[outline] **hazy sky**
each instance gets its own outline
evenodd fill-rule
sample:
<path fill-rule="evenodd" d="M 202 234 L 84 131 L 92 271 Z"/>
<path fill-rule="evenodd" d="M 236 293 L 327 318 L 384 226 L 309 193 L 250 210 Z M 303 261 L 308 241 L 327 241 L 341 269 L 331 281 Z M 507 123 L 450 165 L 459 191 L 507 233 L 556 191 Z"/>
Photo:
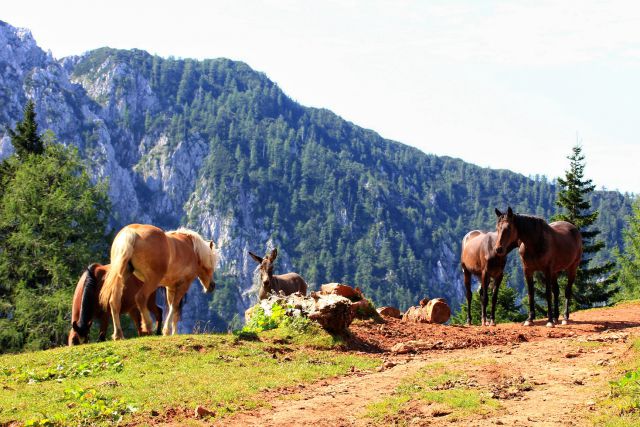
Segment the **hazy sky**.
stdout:
<path fill-rule="evenodd" d="M 244 61 L 274 80 L 288 95 L 304 105 L 327 108 L 358 125 L 375 130 L 383 136 L 414 146 L 428 153 L 458 157 L 475 164 L 553 178 L 563 174 L 568 165 L 566 158 L 579 137 L 587 159 L 586 175 L 599 187 L 640 193 L 640 6 L 639 1 L 541 1 L 436 1 L 370 0 L 302 1 L 298 0 L 206 1 L 11 1 L 1 5 L 0 20 L 31 30 L 39 45 L 58 58 L 104 46 L 143 49 L 158 55 L 197 59 L 223 57 Z"/>

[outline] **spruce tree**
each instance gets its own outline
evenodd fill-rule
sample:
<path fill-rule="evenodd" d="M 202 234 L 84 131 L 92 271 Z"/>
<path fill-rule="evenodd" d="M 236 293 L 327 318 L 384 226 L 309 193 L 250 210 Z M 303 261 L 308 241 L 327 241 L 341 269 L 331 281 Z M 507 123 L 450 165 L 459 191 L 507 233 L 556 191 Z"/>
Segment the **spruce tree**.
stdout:
<path fill-rule="evenodd" d="M 15 130 L 8 128 L 8 132 L 17 157 L 23 159 L 29 154 L 43 154 L 44 148 L 41 136 L 38 132 L 38 127 L 36 122 L 35 103 L 30 99 L 24 107 L 23 120 L 17 123 Z"/>
<path fill-rule="evenodd" d="M 595 238 L 601 233 L 598 229 L 592 227 L 599 214 L 597 210 L 592 211 L 589 196 L 595 189 L 591 179 L 584 179 L 585 160 L 581 145 L 577 144 L 572 149 L 572 154 L 566 158 L 571 162 L 569 168 L 565 173 L 565 178 L 558 178 L 558 184 L 559 188 L 556 201 L 556 205 L 561 208 L 561 212 L 554 216 L 553 220 L 567 221 L 575 225 L 580 231 L 583 242 L 583 256 L 578 270 L 573 292 L 575 304 L 579 308 L 587 308 L 608 303 L 618 290 L 614 285 L 617 279 L 617 274 L 613 272 L 616 265 L 615 262 L 609 262 L 599 265 L 592 265 L 591 260 L 595 254 L 604 248 L 604 242 Z M 567 281 L 563 280 L 563 284 Z"/>
<path fill-rule="evenodd" d="M 620 271 L 618 285 L 622 288 L 621 297 L 625 299 L 640 298 L 640 197 L 635 200 L 632 209 L 632 213 L 628 220 L 628 226 L 624 232 L 624 251 L 616 256 L 620 267 Z"/>

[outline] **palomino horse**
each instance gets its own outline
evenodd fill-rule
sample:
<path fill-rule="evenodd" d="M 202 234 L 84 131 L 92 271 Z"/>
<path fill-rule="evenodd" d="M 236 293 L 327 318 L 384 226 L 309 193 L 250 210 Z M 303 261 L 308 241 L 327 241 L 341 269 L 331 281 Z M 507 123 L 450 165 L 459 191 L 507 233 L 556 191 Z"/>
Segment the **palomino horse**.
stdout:
<path fill-rule="evenodd" d="M 111 247 L 111 268 L 106 277 L 104 285 L 100 293 L 100 303 L 104 309 L 110 304 L 114 328 L 113 340 L 123 338 L 119 318 L 121 297 L 126 279 L 132 274 L 145 283 L 135 297 L 135 301 L 142 314 L 142 330 L 147 333 L 151 326 L 151 320 L 146 305 L 149 296 L 160 286 L 166 287 L 169 310 L 163 328 L 163 335 L 175 334 L 177 330 L 177 313 L 180 302 L 193 281 L 197 276 L 206 292 L 212 292 L 215 287 L 213 276 L 219 257 L 218 251 L 213 241 L 206 241 L 196 232 L 186 229 L 181 229 L 166 233 L 156 226 L 140 224 L 132 224 L 125 227 L 117 234 Z"/>
<path fill-rule="evenodd" d="M 99 294 L 110 266 L 94 263 L 86 269 L 79 279 L 74 293 L 72 309 L 72 327 L 69 333 L 68 346 L 76 345 L 87 342 L 90 329 L 94 319 L 98 319 L 100 323 L 99 341 L 105 340 L 109 319 L 109 311 L 101 308 L 98 299 Z M 135 295 L 143 285 L 135 276 L 129 276 L 122 297 L 121 310 L 128 313 L 136 326 L 139 335 L 142 335 L 141 326 L 141 316 L 134 299 Z M 156 333 L 160 335 L 162 320 L 162 309 L 156 305 L 155 291 L 147 302 L 148 309 L 153 313 L 157 323 Z"/>
<path fill-rule="evenodd" d="M 520 244 L 519 251 L 527 284 L 529 300 L 529 315 L 524 325 L 532 325 L 535 317 L 534 284 L 533 277 L 534 271 L 541 271 L 545 278 L 545 294 L 547 300 L 548 316 L 547 327 L 553 327 L 559 318 L 559 288 L 557 279 L 560 272 L 565 271 L 568 279 L 565 291 L 565 312 L 562 324 L 567 324 L 569 320 L 569 309 L 572 292 L 572 286 L 576 277 L 576 272 L 582 257 L 582 239 L 579 230 L 571 223 L 564 221 L 560 221 L 549 224 L 542 218 L 526 215 L 514 214 L 510 207 L 505 215 L 496 208 L 497 222 L 497 232 L 496 253 L 505 254 L 508 248 L 516 241 Z M 552 310 L 551 292 L 554 299 L 554 310 Z"/>
<path fill-rule="evenodd" d="M 271 253 L 268 257 L 262 258 L 249 251 L 249 255 L 259 264 L 260 273 L 262 285 L 259 292 L 259 300 L 266 299 L 269 293 L 277 293 L 283 292 L 286 296 L 299 291 L 302 295 L 306 295 L 307 289 L 307 284 L 299 274 L 292 272 L 280 275 L 273 275 L 273 263 L 277 256 L 277 249 L 273 249 Z"/>
<path fill-rule="evenodd" d="M 499 287 L 503 277 L 503 272 L 507 258 L 506 254 L 516 247 L 517 243 L 512 244 L 504 255 L 498 255 L 494 247 L 497 237 L 497 232 L 486 232 L 474 230 L 466 234 L 462 241 L 461 264 L 464 275 L 464 282 L 466 290 L 467 306 L 467 324 L 471 326 L 471 302 L 472 298 L 471 285 L 471 276 L 474 275 L 480 280 L 481 311 L 481 326 L 495 326 L 495 312 Z M 488 302 L 488 292 L 491 279 L 493 279 L 493 291 L 491 305 L 490 321 L 487 320 L 486 309 Z"/>

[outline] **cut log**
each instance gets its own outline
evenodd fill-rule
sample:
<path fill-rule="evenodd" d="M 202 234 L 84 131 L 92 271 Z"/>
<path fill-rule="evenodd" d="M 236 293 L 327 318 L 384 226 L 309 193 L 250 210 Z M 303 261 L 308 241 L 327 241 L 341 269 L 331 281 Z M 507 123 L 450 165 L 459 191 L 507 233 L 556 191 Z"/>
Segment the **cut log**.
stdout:
<path fill-rule="evenodd" d="M 436 323 L 441 324 L 446 322 L 450 319 L 451 312 L 450 308 L 443 298 L 436 298 L 426 302 L 424 299 L 420 302 L 421 306 L 410 307 L 401 319 L 406 322 L 429 323 Z"/>

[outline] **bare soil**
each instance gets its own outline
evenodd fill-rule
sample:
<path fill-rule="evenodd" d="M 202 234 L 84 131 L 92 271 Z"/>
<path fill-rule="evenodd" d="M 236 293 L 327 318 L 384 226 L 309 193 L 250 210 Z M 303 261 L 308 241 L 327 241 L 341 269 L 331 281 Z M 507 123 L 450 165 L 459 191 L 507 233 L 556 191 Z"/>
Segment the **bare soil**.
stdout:
<path fill-rule="evenodd" d="M 388 318 L 385 323 L 357 322 L 350 328 L 352 333 L 345 351 L 365 352 L 380 357 L 380 370 L 372 372 L 353 372 L 348 375 L 319 382 L 265 393 L 263 399 L 268 403 L 267 407 L 224 418 L 217 425 L 232 426 L 283 426 L 297 425 L 336 426 L 369 425 L 372 421 L 363 417 L 367 405 L 390 396 L 403 379 L 409 378 L 424 367 L 437 363 L 454 366 L 456 370 L 464 372 L 467 387 L 477 388 L 500 402 L 500 408 L 486 415 L 478 415 L 460 419 L 451 418 L 441 407 L 419 402 L 385 420 L 383 424 L 491 426 L 495 425 L 526 426 L 589 425 L 588 417 L 597 399 L 609 393 L 608 381 L 616 364 L 622 360 L 630 345 L 629 336 L 640 334 L 640 303 L 630 303 L 611 308 L 588 310 L 572 314 L 572 324 L 550 328 L 545 327 L 546 320 L 538 320 L 535 326 L 526 327 L 519 324 L 502 324 L 494 327 L 411 324 Z M 418 351 L 407 354 L 395 354 L 390 350 L 396 343 L 418 341 L 423 344 Z M 165 425 L 172 425 L 170 416 L 163 419 Z"/>

